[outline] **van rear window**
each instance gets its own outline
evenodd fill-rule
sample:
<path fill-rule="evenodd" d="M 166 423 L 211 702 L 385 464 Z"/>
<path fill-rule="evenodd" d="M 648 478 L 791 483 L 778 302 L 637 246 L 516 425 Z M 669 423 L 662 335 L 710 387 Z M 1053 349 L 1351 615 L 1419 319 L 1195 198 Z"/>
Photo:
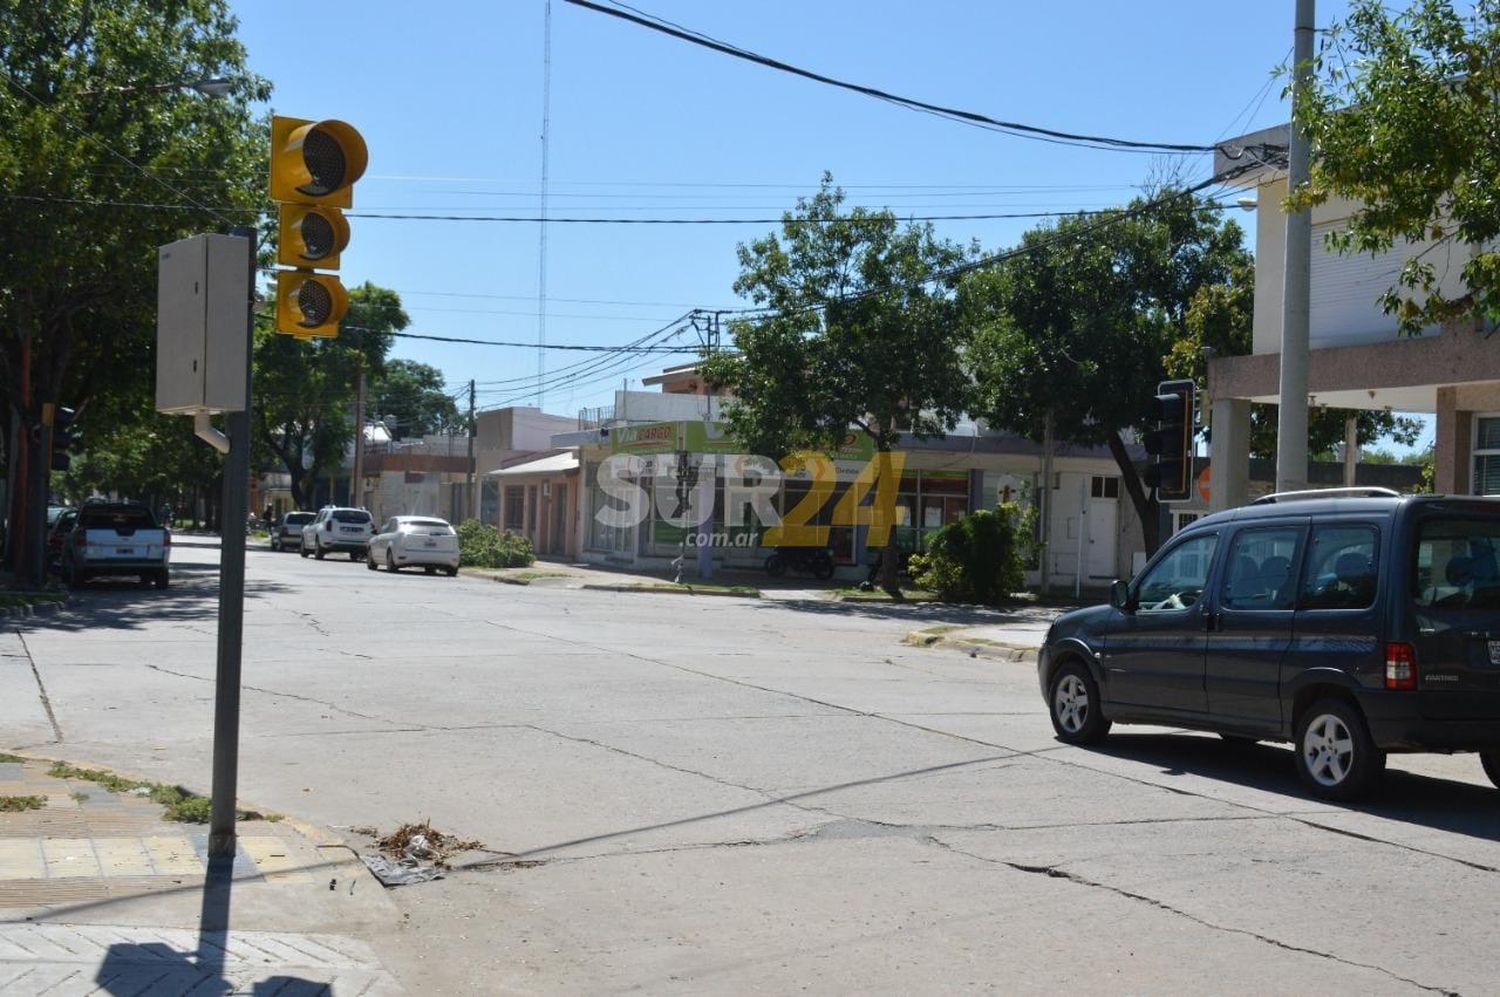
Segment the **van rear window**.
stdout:
<path fill-rule="evenodd" d="M 331 518 L 336 521 L 341 523 L 360 524 L 367 523 L 371 521 L 369 513 L 356 510 L 339 510 L 332 513 Z"/>
<path fill-rule="evenodd" d="M 116 508 L 83 509 L 80 513 L 80 525 L 84 528 L 153 528 L 157 525 L 150 511 L 143 508 Z"/>
<path fill-rule="evenodd" d="M 1425 521 L 1419 528 L 1413 556 L 1413 601 L 1420 607 L 1495 609 L 1500 607 L 1500 520 L 1441 518 Z"/>

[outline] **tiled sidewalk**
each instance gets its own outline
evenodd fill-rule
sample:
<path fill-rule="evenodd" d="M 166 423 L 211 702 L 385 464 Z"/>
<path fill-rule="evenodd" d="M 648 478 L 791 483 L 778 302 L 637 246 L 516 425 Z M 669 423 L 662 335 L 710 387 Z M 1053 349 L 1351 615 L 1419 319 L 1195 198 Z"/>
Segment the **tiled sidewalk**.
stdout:
<path fill-rule="evenodd" d="M 397 993 L 398 986 L 363 942 L 326 931 L 379 922 L 390 909 L 382 889 L 352 852 L 337 841 L 288 820 L 252 820 L 238 824 L 238 851 L 233 863 L 229 931 L 197 931 L 206 877 L 207 826 L 166 821 L 161 805 L 135 792 L 115 793 L 91 781 L 51 777 L 46 760 L 0 761 L 0 797 L 41 797 L 42 808 L 0 812 L 0 994 L 91 992 L 107 978 L 141 982 L 151 994 L 183 993 L 217 979 L 248 990 L 264 979 L 288 980 L 319 990 L 336 980 L 360 993 Z M 331 961 L 318 954 L 331 950 L 344 954 Z"/>

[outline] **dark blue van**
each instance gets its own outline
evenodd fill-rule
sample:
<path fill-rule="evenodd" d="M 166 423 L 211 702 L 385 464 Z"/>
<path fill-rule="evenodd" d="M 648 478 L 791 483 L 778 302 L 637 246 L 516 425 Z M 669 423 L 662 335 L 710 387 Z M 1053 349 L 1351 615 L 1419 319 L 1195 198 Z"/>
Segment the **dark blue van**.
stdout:
<path fill-rule="evenodd" d="M 1230 740 L 1292 741 L 1299 776 L 1313 794 L 1347 800 L 1368 792 L 1382 774 L 1388 751 L 1478 751 L 1489 778 L 1500 787 L 1500 499 L 1426 495 L 1402 496 L 1375 488 L 1277 494 L 1197 520 L 1168 541 L 1135 580 L 1114 583 L 1110 604 L 1067 613 L 1051 627 L 1039 657 L 1039 677 L 1057 736 L 1068 743 L 1089 744 L 1104 738 L 1113 722 L 1162 724 L 1217 732 Z"/>

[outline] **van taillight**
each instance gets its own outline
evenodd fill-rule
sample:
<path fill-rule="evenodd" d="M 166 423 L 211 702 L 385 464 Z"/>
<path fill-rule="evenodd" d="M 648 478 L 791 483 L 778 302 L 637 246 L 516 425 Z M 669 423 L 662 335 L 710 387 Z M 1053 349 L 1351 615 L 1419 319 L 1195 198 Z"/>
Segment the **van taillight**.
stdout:
<path fill-rule="evenodd" d="M 1415 650 L 1412 644 L 1404 642 L 1390 642 L 1385 645 L 1386 652 L 1385 665 L 1385 688 L 1392 690 L 1415 690 L 1417 686 L 1417 668 L 1415 660 Z"/>

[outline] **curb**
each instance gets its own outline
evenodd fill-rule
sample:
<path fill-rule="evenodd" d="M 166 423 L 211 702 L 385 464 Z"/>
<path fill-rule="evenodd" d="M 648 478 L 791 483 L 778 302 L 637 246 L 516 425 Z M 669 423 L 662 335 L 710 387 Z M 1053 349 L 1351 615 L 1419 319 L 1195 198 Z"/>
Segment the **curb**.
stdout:
<path fill-rule="evenodd" d="M 928 648 L 939 647 L 966 652 L 973 656 L 981 656 L 1009 662 L 1037 662 L 1039 649 L 1034 646 L 1015 644 L 979 638 L 964 637 L 961 630 L 934 632 L 930 629 L 911 631 L 902 641 L 905 645 Z"/>
<path fill-rule="evenodd" d="M 653 594 L 671 594 L 749 598 L 761 598 L 762 594 L 759 589 L 749 589 L 745 591 L 735 591 L 720 589 L 698 589 L 685 585 L 681 587 L 595 583 L 583 583 L 580 588 L 586 590 L 620 592 L 637 592 Z"/>

